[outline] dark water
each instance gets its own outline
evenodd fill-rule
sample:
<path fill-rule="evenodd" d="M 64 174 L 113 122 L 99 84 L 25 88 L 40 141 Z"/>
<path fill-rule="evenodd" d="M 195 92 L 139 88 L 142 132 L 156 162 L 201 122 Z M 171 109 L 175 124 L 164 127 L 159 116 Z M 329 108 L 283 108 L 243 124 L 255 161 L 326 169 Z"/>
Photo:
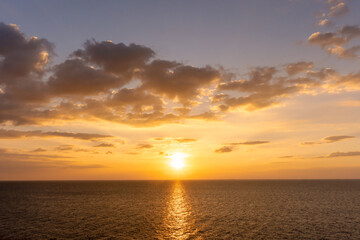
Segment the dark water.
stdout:
<path fill-rule="evenodd" d="M 360 239 L 360 180 L 339 180 L 317 181 L 305 181 L 139 181 L 41 182 L 0 182 L 0 239 L 335 239 Z"/>

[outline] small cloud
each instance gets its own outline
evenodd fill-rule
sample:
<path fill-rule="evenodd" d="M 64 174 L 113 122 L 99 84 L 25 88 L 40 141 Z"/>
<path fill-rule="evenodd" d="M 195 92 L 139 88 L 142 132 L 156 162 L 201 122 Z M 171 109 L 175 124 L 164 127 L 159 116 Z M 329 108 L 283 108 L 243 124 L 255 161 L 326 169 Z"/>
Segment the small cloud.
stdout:
<path fill-rule="evenodd" d="M 68 151 L 73 150 L 74 146 L 72 145 L 61 145 L 57 147 L 56 146 L 55 150 L 60 151 Z"/>
<path fill-rule="evenodd" d="M 149 149 L 155 147 L 151 144 L 138 144 L 136 148 L 139 149 Z"/>
<path fill-rule="evenodd" d="M 100 144 L 99 144 L 93 147 L 115 147 L 115 145 L 110 143 L 102 143 Z"/>
<path fill-rule="evenodd" d="M 39 147 L 41 148 L 37 148 L 31 151 L 31 152 L 35 153 L 39 152 L 43 152 L 48 151 L 46 149 Z"/>
<path fill-rule="evenodd" d="M 90 152 L 90 150 L 86 149 L 76 149 L 75 152 Z"/>
<path fill-rule="evenodd" d="M 335 157 L 345 157 L 360 156 L 360 151 L 355 151 L 353 152 L 334 152 L 326 156 L 326 157 L 330 158 Z"/>
<path fill-rule="evenodd" d="M 285 159 L 292 158 L 295 156 L 289 155 L 284 155 L 286 156 L 281 156 L 278 158 Z"/>
<path fill-rule="evenodd" d="M 214 152 L 217 153 L 223 153 L 232 152 L 233 150 L 233 148 L 229 146 L 224 146 L 220 148 L 215 150 Z"/>
<path fill-rule="evenodd" d="M 335 17 L 340 16 L 348 12 L 349 12 L 349 10 L 347 6 L 344 2 L 341 2 L 337 3 L 337 4 L 330 7 L 330 10 L 328 14 L 329 17 Z"/>
<path fill-rule="evenodd" d="M 109 151 L 107 151 L 106 154 L 113 154 L 113 152 Z"/>
<path fill-rule="evenodd" d="M 227 145 L 234 145 L 232 146 L 237 145 L 256 145 L 269 143 L 269 141 L 247 141 L 243 142 L 234 143 L 224 144 Z"/>
<path fill-rule="evenodd" d="M 314 142 L 308 141 L 310 142 L 301 142 L 300 145 L 310 145 L 321 144 L 321 142 Z"/>
<path fill-rule="evenodd" d="M 347 139 L 354 138 L 356 137 L 354 136 L 331 136 L 323 138 L 324 141 L 328 143 L 331 143 Z"/>
<path fill-rule="evenodd" d="M 295 75 L 311 69 L 315 66 L 314 65 L 312 62 L 306 62 L 302 61 L 302 62 L 291 63 L 286 65 L 285 70 L 289 76 Z"/>
<path fill-rule="evenodd" d="M 38 137 L 42 138 L 53 137 L 64 137 L 77 139 L 84 140 L 94 140 L 102 138 L 109 138 L 114 136 L 108 135 L 99 134 L 85 133 L 80 133 L 64 132 L 56 131 L 50 132 L 46 132 L 38 130 L 30 131 L 24 131 L 14 130 L 0 129 L 0 138 L 3 139 L 11 139 L 27 137 Z"/>
<path fill-rule="evenodd" d="M 355 138 L 355 136 L 350 136 L 340 135 L 338 136 L 329 136 L 324 138 L 320 141 L 315 142 L 317 141 L 303 142 L 299 144 L 301 145 L 312 145 L 328 143 L 332 143 L 348 139 Z"/>

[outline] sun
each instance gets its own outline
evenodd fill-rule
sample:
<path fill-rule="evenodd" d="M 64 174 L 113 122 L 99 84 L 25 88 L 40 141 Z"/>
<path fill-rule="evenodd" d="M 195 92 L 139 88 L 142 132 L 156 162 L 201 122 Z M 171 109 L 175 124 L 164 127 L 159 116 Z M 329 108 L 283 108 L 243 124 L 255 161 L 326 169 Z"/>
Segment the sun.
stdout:
<path fill-rule="evenodd" d="M 189 157 L 188 156 L 187 154 L 180 152 L 175 152 L 169 156 L 170 160 L 169 164 L 174 168 L 174 169 L 179 170 L 185 167 L 186 166 L 185 162 L 185 158 Z"/>

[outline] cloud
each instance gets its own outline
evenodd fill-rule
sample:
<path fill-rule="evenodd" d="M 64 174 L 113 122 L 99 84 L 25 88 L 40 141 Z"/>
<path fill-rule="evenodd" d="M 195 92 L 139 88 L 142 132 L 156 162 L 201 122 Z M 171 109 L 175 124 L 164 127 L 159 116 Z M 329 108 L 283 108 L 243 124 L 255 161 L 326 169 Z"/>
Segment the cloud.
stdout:
<path fill-rule="evenodd" d="M 74 146 L 72 145 L 59 145 L 59 146 L 55 148 L 55 150 L 60 151 L 70 151 L 74 149 Z"/>
<path fill-rule="evenodd" d="M 331 153 L 325 157 L 331 158 L 336 157 L 347 157 L 360 156 L 360 151 L 356 151 L 352 152 L 335 152 Z"/>
<path fill-rule="evenodd" d="M 289 76 L 304 72 L 305 71 L 313 68 L 314 67 L 314 63 L 310 62 L 306 62 L 302 61 L 300 62 L 287 64 L 285 69 Z"/>
<path fill-rule="evenodd" d="M 139 144 L 135 147 L 138 149 L 149 149 L 155 147 L 151 144 L 145 144 L 147 143 L 143 144 Z"/>
<path fill-rule="evenodd" d="M 324 141 L 328 143 L 331 143 L 341 141 L 347 139 L 355 138 L 355 136 L 330 136 L 323 138 L 323 142 Z"/>
<path fill-rule="evenodd" d="M 119 87 L 126 83 L 117 77 L 106 73 L 102 70 L 93 68 L 89 66 L 83 61 L 79 59 L 70 59 L 54 67 L 54 74 L 50 78 L 48 82 L 48 87 L 50 92 L 52 92 L 55 96 L 62 95 L 72 95 L 79 96 L 94 95 L 106 92 L 110 90 L 108 89 Z"/>
<path fill-rule="evenodd" d="M 360 50 L 360 45 L 357 45 L 346 48 L 345 45 L 355 38 L 360 37 L 360 27 L 357 25 L 346 25 L 334 32 L 328 32 L 324 33 L 316 32 L 310 35 L 308 39 L 308 43 L 314 45 L 318 45 L 331 55 L 335 55 L 339 58 L 357 58 L 359 54 L 357 54 Z"/>
<path fill-rule="evenodd" d="M 322 19 L 318 21 L 317 25 L 320 26 L 334 26 L 334 23 L 328 19 Z"/>
<path fill-rule="evenodd" d="M 348 139 L 355 138 L 355 136 L 337 135 L 339 136 L 329 136 L 324 138 L 320 141 L 316 141 L 306 142 L 299 143 L 302 145 L 312 145 L 328 143 L 332 143 L 345 140 Z"/>
<path fill-rule="evenodd" d="M 103 143 L 99 144 L 94 146 L 95 147 L 115 147 L 115 145 L 110 143 Z"/>
<path fill-rule="evenodd" d="M 219 148 L 214 151 L 216 153 L 223 153 L 232 152 L 233 150 L 233 148 L 229 146 L 224 146 L 220 148 Z"/>
<path fill-rule="evenodd" d="M 110 41 L 98 42 L 94 40 L 87 40 L 84 45 L 84 49 L 80 49 L 74 52 L 73 55 L 82 59 L 88 63 L 93 64 L 104 69 L 105 72 L 111 73 L 125 77 L 130 78 L 134 73 L 137 70 L 144 67 L 146 63 L 150 58 L 154 57 L 155 53 L 153 50 L 147 47 L 135 44 L 126 45 L 122 43 L 116 44 Z"/>
<path fill-rule="evenodd" d="M 337 17 L 343 15 L 349 11 L 349 10 L 346 4 L 344 3 L 346 2 L 339 2 L 336 4 L 331 6 L 328 14 L 329 17 Z"/>
<path fill-rule="evenodd" d="M 299 144 L 304 145 L 309 145 L 322 144 L 322 142 L 313 142 L 310 141 L 306 142 L 302 142 Z"/>
<path fill-rule="evenodd" d="M 3 23 L 0 23 L 0 55 L 3 57 L 0 61 L 0 82 L 5 82 L 11 85 L 16 84 L 22 77 L 30 77 L 31 74 L 37 75 L 43 73 L 43 68 L 48 62 L 53 52 L 53 45 L 45 39 L 41 39 L 34 37 L 27 39 L 15 24 L 11 24 L 7 25 Z"/>
<path fill-rule="evenodd" d="M 66 157 L 61 155 L 47 154 L 40 154 L 33 152 L 36 154 L 30 153 L 24 153 L 20 151 L 17 151 L 12 149 L 0 148 L 0 163 L 3 161 L 11 161 L 9 160 L 24 161 L 28 160 L 35 161 L 57 159 L 67 159 L 72 157 Z"/>
<path fill-rule="evenodd" d="M 246 141 L 244 142 L 229 143 L 225 145 L 257 145 L 269 143 L 269 141 Z"/>
<path fill-rule="evenodd" d="M 357 25 L 344 25 L 339 31 L 340 34 L 344 36 L 349 40 L 360 36 L 360 27 Z"/>
<path fill-rule="evenodd" d="M 111 95 L 105 103 L 107 105 L 111 107 L 118 108 L 123 108 L 123 112 L 127 110 L 125 109 L 131 107 L 131 113 L 134 114 L 132 117 L 141 117 L 145 112 L 148 118 L 150 113 L 154 116 L 162 116 L 164 109 L 162 100 L 158 97 L 152 94 L 148 93 L 141 89 L 137 88 L 133 89 L 124 88 L 119 91 Z"/>
<path fill-rule="evenodd" d="M 99 134 L 81 133 L 63 132 L 58 131 L 52 132 L 44 132 L 39 130 L 31 131 L 24 131 L 14 130 L 0 129 L 0 139 L 13 139 L 25 137 L 44 137 L 42 138 L 49 137 L 64 137 L 77 139 L 84 140 L 94 140 L 104 138 L 109 138 L 113 136 L 109 135 Z"/>
<path fill-rule="evenodd" d="M 358 45 L 347 49 L 341 46 L 338 46 L 330 48 L 327 49 L 327 52 L 333 55 L 335 55 L 340 58 L 357 58 L 358 56 L 358 54 L 357 54 L 360 50 L 360 45 Z"/>
<path fill-rule="evenodd" d="M 348 41 L 345 37 L 337 36 L 337 34 L 336 33 L 328 32 L 324 33 L 316 32 L 309 36 L 308 41 L 311 44 L 315 45 L 319 45 L 323 48 L 327 47 L 328 46 L 339 46 L 347 43 Z"/>
<path fill-rule="evenodd" d="M 197 141 L 199 139 L 191 138 L 184 138 L 180 137 L 176 138 L 168 137 L 157 137 L 153 139 L 156 141 L 164 141 L 169 142 L 169 143 L 173 141 L 179 143 L 189 143 Z"/>
<path fill-rule="evenodd" d="M 48 151 L 46 149 L 42 148 L 37 148 L 31 151 L 32 152 L 36 153 L 39 152 L 43 152 Z"/>

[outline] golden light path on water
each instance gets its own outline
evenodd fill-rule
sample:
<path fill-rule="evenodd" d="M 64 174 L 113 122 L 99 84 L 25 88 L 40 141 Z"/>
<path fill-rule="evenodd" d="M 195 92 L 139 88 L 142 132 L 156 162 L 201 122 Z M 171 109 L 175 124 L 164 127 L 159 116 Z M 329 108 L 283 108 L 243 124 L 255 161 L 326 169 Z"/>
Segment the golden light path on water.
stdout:
<path fill-rule="evenodd" d="M 165 218 L 165 224 L 167 230 L 165 234 L 165 239 L 187 239 L 196 233 L 196 229 L 193 224 L 194 219 L 192 219 L 192 212 L 191 207 L 187 199 L 186 193 L 183 186 L 180 181 L 176 181 L 178 182 L 174 182 L 173 189 L 172 193 L 167 203 L 167 215 Z"/>

